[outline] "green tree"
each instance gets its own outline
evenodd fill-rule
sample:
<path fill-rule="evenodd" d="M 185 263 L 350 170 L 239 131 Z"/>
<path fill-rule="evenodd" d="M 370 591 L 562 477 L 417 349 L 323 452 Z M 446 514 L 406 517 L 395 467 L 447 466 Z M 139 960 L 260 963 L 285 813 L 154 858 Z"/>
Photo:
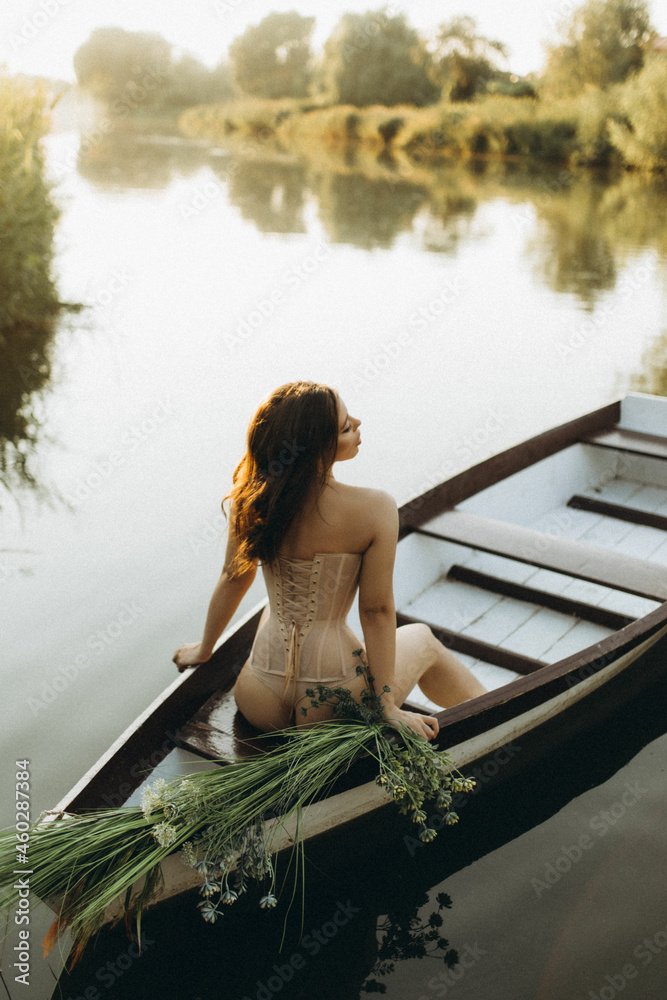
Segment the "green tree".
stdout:
<path fill-rule="evenodd" d="M 257 25 L 251 26 L 231 44 L 229 52 L 233 77 L 236 87 L 243 93 L 267 98 L 302 97 L 307 95 L 310 83 L 312 55 L 310 45 L 310 38 L 315 21 L 314 17 L 304 17 L 295 12 L 282 13 L 272 12 Z"/>
<path fill-rule="evenodd" d="M 469 101 L 478 93 L 484 91 L 488 82 L 497 74 L 497 59 L 507 57 L 507 47 L 501 42 L 488 39 L 477 33 L 477 25 L 474 19 L 468 16 L 457 16 L 439 27 L 432 54 L 433 60 L 432 76 L 441 85 L 443 95 L 453 101 Z"/>
<path fill-rule="evenodd" d="M 119 114 L 138 106 L 153 106 L 160 102 L 160 88 L 168 81 L 172 67 L 171 45 L 157 33 L 129 32 L 117 27 L 96 29 L 87 41 L 76 51 L 73 61 L 75 72 L 80 86 L 106 103 Z"/>
<path fill-rule="evenodd" d="M 383 9 L 362 14 L 344 14 L 326 43 L 317 81 L 318 88 L 332 103 L 357 105 L 355 106 L 410 104 L 421 106 L 437 101 L 441 90 L 430 78 L 428 72 L 429 58 L 424 45 L 417 32 L 409 26 L 403 14 L 392 17 Z"/>
<path fill-rule="evenodd" d="M 648 56 L 643 69 L 624 84 L 619 93 L 620 108 L 626 119 L 625 123 L 610 121 L 609 126 L 611 139 L 629 164 L 650 169 L 667 169 L 667 131 L 665 125 L 667 118 L 667 60 L 664 55 L 656 53 Z"/>
<path fill-rule="evenodd" d="M 602 89 L 625 80 L 629 74 L 641 68 L 643 62 L 645 45 L 654 33 L 645 0 L 588 0 L 574 12 L 570 21 L 563 26 L 559 43 L 547 47 L 547 61 L 543 79 L 543 89 L 548 96 L 559 97 L 575 96 L 589 84 Z"/>
<path fill-rule="evenodd" d="M 123 115 L 143 109 L 154 112 L 177 111 L 198 104 L 227 100 L 234 95 L 229 65 L 223 61 L 211 71 L 187 52 L 175 60 L 172 45 L 156 33 L 130 32 L 115 27 L 96 30 L 74 55 L 74 67 L 80 86 L 107 104 L 111 114 Z"/>

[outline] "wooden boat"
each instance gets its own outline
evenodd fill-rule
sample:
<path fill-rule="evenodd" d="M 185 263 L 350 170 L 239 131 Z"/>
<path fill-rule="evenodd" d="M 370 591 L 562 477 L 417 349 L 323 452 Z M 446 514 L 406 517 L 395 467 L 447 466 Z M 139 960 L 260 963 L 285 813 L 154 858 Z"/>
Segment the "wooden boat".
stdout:
<path fill-rule="evenodd" d="M 527 733 L 552 732 L 557 716 L 581 726 L 600 709 L 604 695 L 624 676 L 623 698 L 630 697 L 663 669 L 661 657 L 644 655 L 667 635 L 667 398 L 634 394 L 544 433 L 487 460 L 424 493 L 401 508 L 395 582 L 398 624 L 426 621 L 438 637 L 464 659 L 489 690 L 483 696 L 439 713 L 439 741 L 465 773 L 492 758 L 497 769 L 512 756 L 513 743 Z M 224 634 L 210 662 L 177 677 L 54 809 L 69 813 L 139 801 L 143 784 L 160 776 L 171 777 L 252 751 L 255 732 L 235 710 L 231 690 L 254 637 L 263 604 Z M 375 784 L 368 768 L 357 770 L 352 783 L 306 809 L 304 836 L 314 837 L 387 805 L 389 796 Z M 196 886 L 200 876 L 182 864 L 177 853 L 165 863 L 165 897 Z M 408 704 L 433 709 L 416 688 Z M 283 845 L 290 843 L 290 829 L 283 832 Z"/>

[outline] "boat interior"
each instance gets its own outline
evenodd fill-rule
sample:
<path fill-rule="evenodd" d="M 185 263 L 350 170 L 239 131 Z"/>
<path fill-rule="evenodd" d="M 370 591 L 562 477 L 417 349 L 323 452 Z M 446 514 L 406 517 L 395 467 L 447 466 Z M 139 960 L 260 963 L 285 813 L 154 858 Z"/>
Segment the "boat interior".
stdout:
<path fill-rule="evenodd" d="M 399 623 L 426 621 L 490 691 L 522 675 L 576 653 L 656 609 L 667 597 L 667 420 L 662 416 L 663 437 L 643 429 L 657 425 L 650 398 L 629 396 L 623 402 L 621 420 L 615 429 L 588 437 L 517 472 L 420 525 L 398 547 L 395 586 Z M 416 688 L 410 695 L 411 704 L 432 710 L 437 707 Z M 667 407 L 664 400 L 657 400 L 660 415 Z"/>

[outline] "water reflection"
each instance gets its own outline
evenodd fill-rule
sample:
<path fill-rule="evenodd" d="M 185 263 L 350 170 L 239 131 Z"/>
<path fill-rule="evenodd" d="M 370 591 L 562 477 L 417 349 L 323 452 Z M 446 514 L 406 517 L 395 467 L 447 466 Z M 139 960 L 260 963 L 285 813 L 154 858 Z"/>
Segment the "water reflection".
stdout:
<path fill-rule="evenodd" d="M 424 211 L 424 224 L 420 230 L 420 247 L 429 252 L 454 253 L 470 231 L 470 224 L 480 203 L 496 198 L 532 205 L 538 221 L 538 232 L 527 242 L 526 253 L 541 281 L 556 292 L 574 295 L 586 310 L 592 310 L 600 295 L 615 288 L 620 270 L 629 257 L 641 249 L 655 249 L 663 259 L 667 253 L 667 230 L 662 223 L 667 195 L 667 179 L 627 175 L 576 174 L 552 168 L 473 160 L 466 164 L 427 166 L 385 152 L 377 155 L 358 150 L 313 148 L 292 156 L 261 143 L 231 146 L 226 156 L 212 155 L 206 146 L 169 137 L 110 134 L 84 144 L 77 163 L 80 174 L 101 187 L 164 188 L 176 177 L 189 177 L 206 165 L 227 189 L 230 202 L 262 233 L 301 234 L 306 232 L 305 206 L 311 194 L 317 199 L 319 214 L 331 241 L 368 249 L 391 249 L 399 234 L 412 231 L 417 214 Z M 518 229 L 526 221 L 517 213 Z"/>
<path fill-rule="evenodd" d="M 570 182 L 554 188 L 553 192 L 542 194 L 539 187 L 535 190 L 533 199 L 540 224 L 537 236 L 527 244 L 527 253 L 536 260 L 536 266 L 547 285 L 557 292 L 575 294 L 588 310 L 592 309 L 600 293 L 614 288 L 617 277 L 617 266 L 613 247 L 600 221 L 601 206 L 606 187 L 593 183 L 576 183 Z"/>
<path fill-rule="evenodd" d="M 90 137 L 82 136 L 77 159 L 77 171 L 83 178 L 101 188 L 142 189 L 164 189 L 178 177 L 190 177 L 210 161 L 208 149 L 194 143 L 185 143 L 176 138 L 156 136 L 137 136 L 130 134 L 112 132 L 107 134 L 93 133 Z"/>
<path fill-rule="evenodd" d="M 251 161 L 244 164 L 242 169 L 235 169 L 229 172 L 229 198 L 232 204 L 240 208 L 243 218 L 254 223 L 261 233 L 305 233 L 306 229 L 303 212 L 307 187 L 307 176 L 305 167 L 300 164 L 267 161 L 263 162 Z"/>
<path fill-rule="evenodd" d="M 667 193 L 667 179 L 628 174 L 604 176 L 486 161 L 470 161 L 467 165 L 443 163 L 436 167 L 410 161 L 405 155 L 318 147 L 290 155 L 266 146 L 215 149 L 176 137 L 111 133 L 92 136 L 82 144 L 77 163 L 78 174 L 97 188 L 163 190 L 176 180 L 210 169 L 213 183 L 260 233 L 304 234 L 311 224 L 313 204 L 330 241 L 368 250 L 393 248 L 399 236 L 408 234 L 413 250 L 454 256 L 474 235 L 473 223 L 481 205 L 497 198 L 515 208 L 516 229 L 507 238 L 533 233 L 524 243 L 524 251 L 540 284 L 572 297 L 586 310 L 593 311 L 600 297 L 621 289 L 621 276 L 629 262 L 648 252 L 663 265 L 667 257 L 667 228 L 663 224 Z M 56 290 L 34 292 L 46 280 L 52 235 L 51 220 L 37 240 L 35 255 L 23 255 L 23 272 L 5 255 L 0 261 L 0 299 L 13 308 L 3 312 L 0 340 L 3 388 L 0 406 L 0 475 L 3 485 L 38 487 L 31 466 L 39 438 L 43 395 L 52 375 L 52 344 L 60 312 Z M 645 374 L 636 378 L 633 387 L 663 393 L 667 382 L 663 357 L 667 346 L 663 337 L 645 357 Z M 16 308 L 17 296 L 26 292 L 31 308 Z M 485 276 L 480 273 L 475 280 L 483 291 Z M 2 231 L 13 231 L 10 219 Z"/>
<path fill-rule="evenodd" d="M 320 216 L 332 243 L 348 243 L 365 249 L 390 248 L 401 231 L 410 231 L 415 216 L 428 197 L 424 187 L 397 180 L 368 178 L 363 174 L 335 174 L 331 173 L 320 177 L 317 193 L 319 198 Z"/>

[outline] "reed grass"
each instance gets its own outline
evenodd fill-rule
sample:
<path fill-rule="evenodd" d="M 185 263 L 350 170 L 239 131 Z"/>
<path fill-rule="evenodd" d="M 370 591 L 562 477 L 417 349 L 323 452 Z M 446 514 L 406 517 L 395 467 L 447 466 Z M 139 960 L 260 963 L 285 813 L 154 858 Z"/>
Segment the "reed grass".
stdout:
<path fill-rule="evenodd" d="M 58 319 L 65 306 L 60 302 L 53 274 L 54 246 L 54 229 L 59 213 L 45 174 L 42 141 L 48 129 L 47 92 L 42 84 L 0 74 L 0 370 L 2 374 L 2 392 L 0 396 L 0 482 L 8 489 L 19 483 L 34 488 L 38 485 L 30 468 L 30 458 L 39 437 L 41 425 L 33 403 L 48 382 L 51 374 L 50 347 Z"/>
<path fill-rule="evenodd" d="M 318 688 L 312 706 L 330 702 L 339 718 L 308 727 L 295 727 L 270 736 L 285 738 L 280 745 L 256 756 L 171 781 L 159 779 L 144 790 L 142 805 L 41 820 L 31 827 L 27 855 L 17 852 L 17 833 L 11 829 L 0 833 L 0 907 L 11 912 L 19 903 L 16 871 L 22 856 L 29 872 L 30 889 L 43 900 L 59 900 L 59 912 L 44 944 L 47 950 L 68 927 L 74 939 L 74 961 L 81 955 L 88 941 L 122 899 L 126 921 L 135 916 L 140 940 L 142 912 L 160 890 L 162 861 L 180 848 L 182 862 L 198 870 L 202 877 L 200 910 L 205 920 L 212 922 L 253 883 L 266 888 L 259 906 L 276 906 L 276 869 L 271 855 L 278 835 L 292 817 L 296 821 L 295 850 L 302 850 L 302 812 L 313 800 L 325 794 L 362 754 L 374 757 L 378 767 L 377 781 L 398 802 L 399 810 L 418 824 L 422 841 L 431 841 L 437 832 L 427 825 L 423 804 L 432 798 L 445 811 L 444 822 L 452 825 L 458 818 L 451 808 L 453 793 L 472 789 L 474 782 L 452 771 L 452 759 L 405 728 L 397 741 L 396 730 L 378 714 L 376 697 L 370 688 L 359 706 L 345 690 Z"/>

